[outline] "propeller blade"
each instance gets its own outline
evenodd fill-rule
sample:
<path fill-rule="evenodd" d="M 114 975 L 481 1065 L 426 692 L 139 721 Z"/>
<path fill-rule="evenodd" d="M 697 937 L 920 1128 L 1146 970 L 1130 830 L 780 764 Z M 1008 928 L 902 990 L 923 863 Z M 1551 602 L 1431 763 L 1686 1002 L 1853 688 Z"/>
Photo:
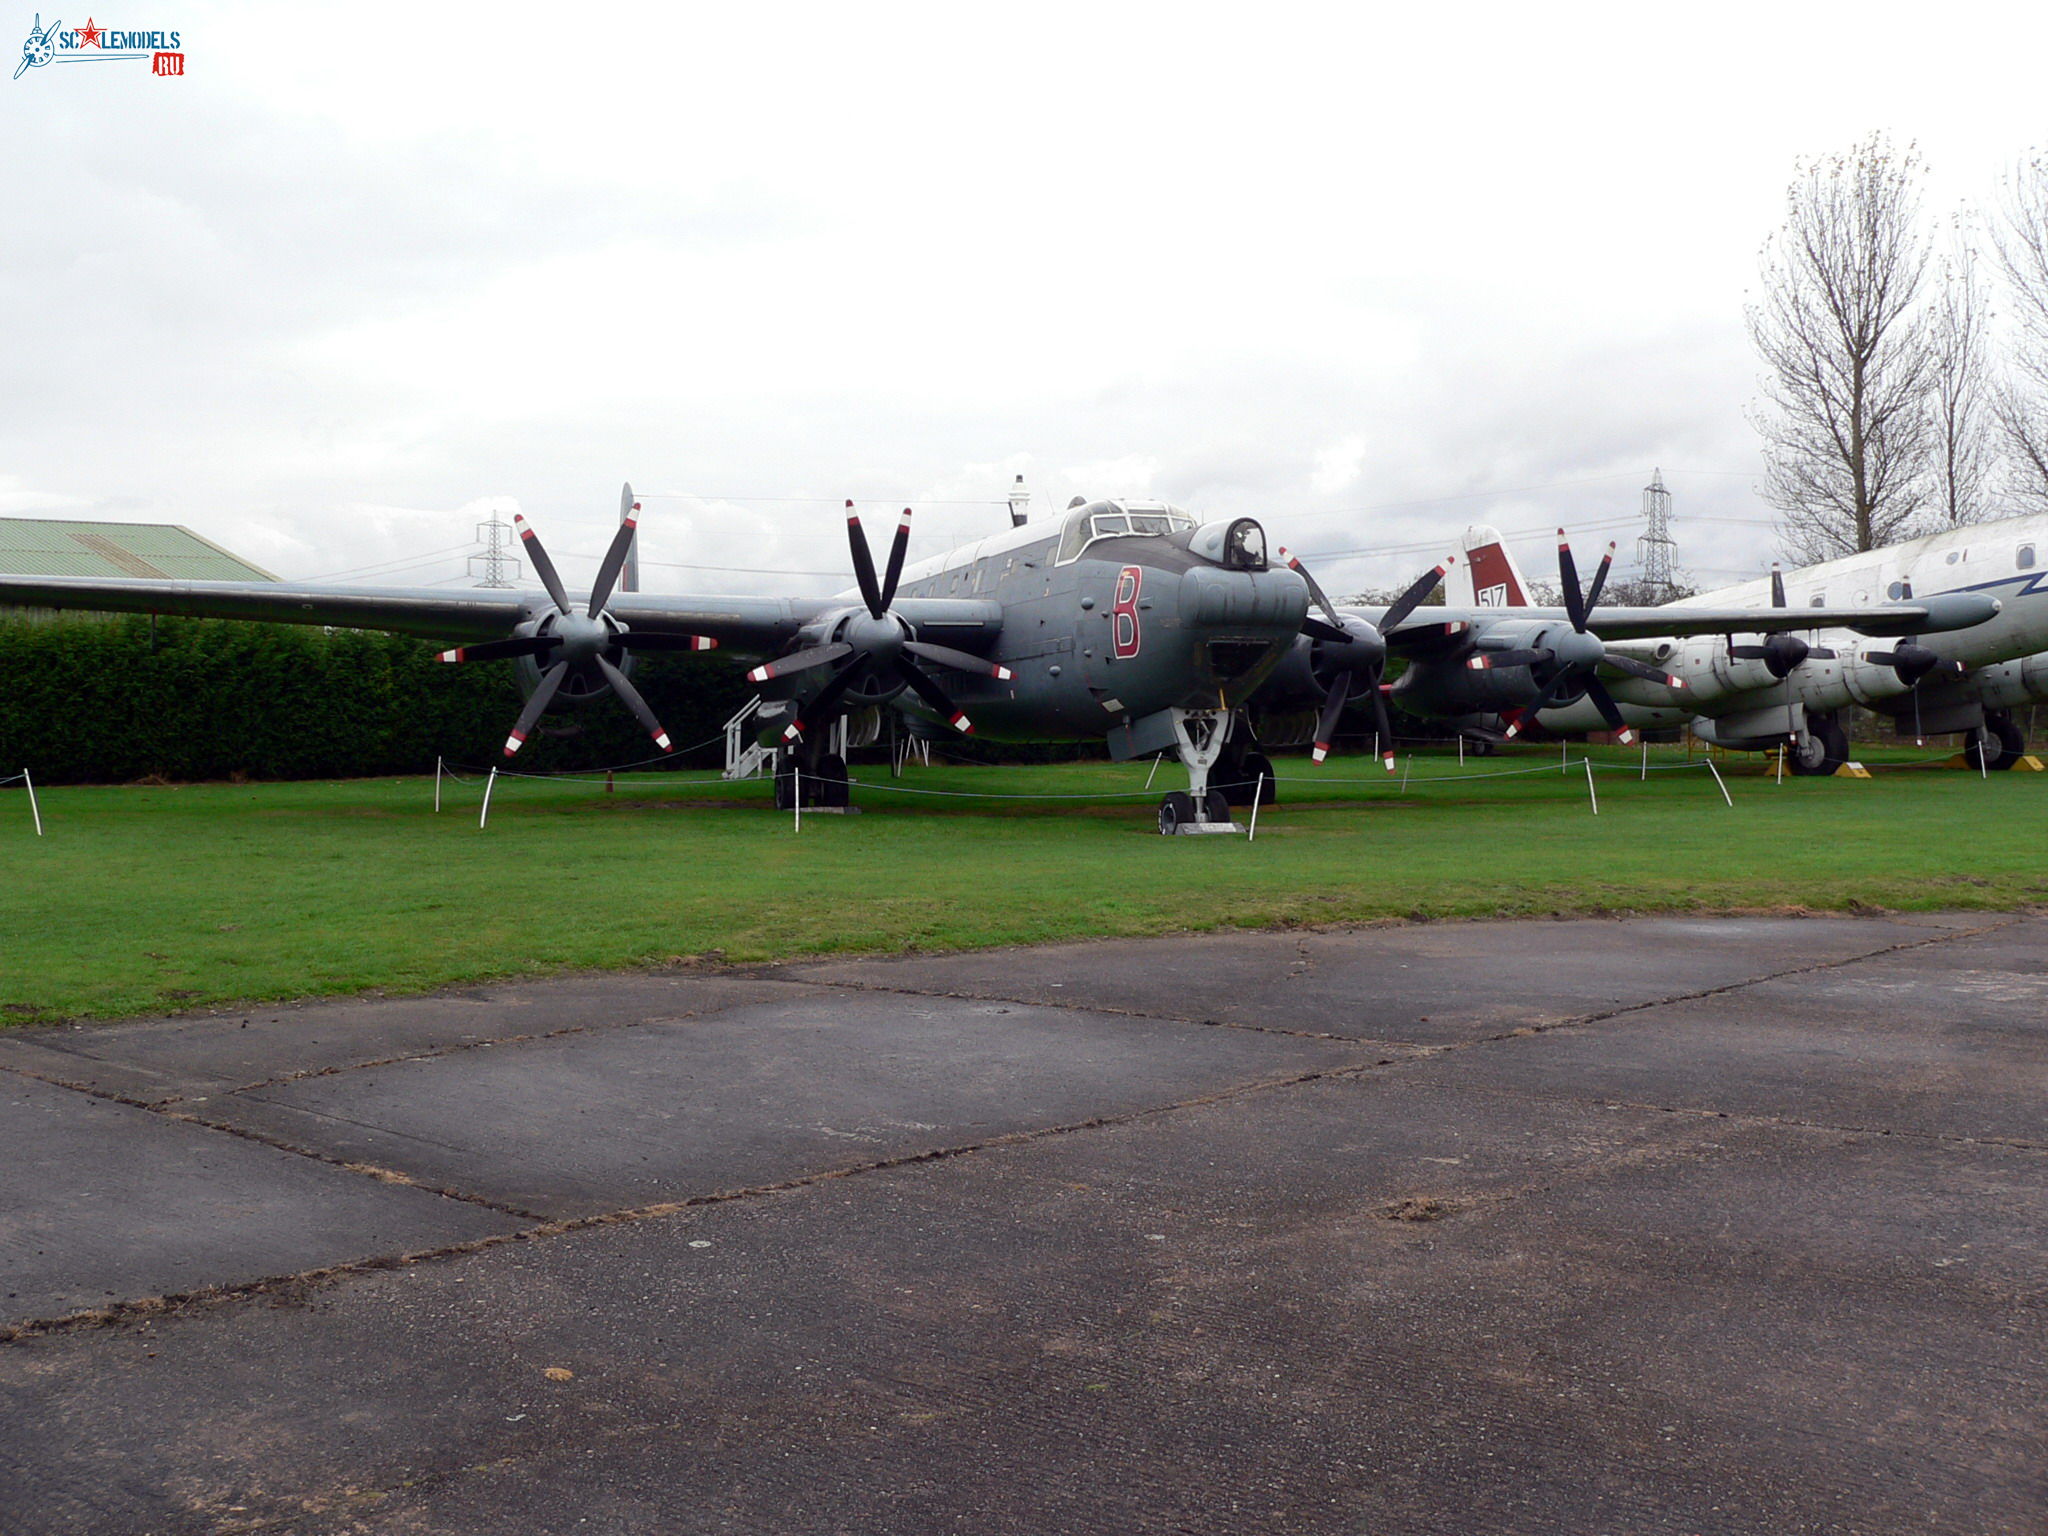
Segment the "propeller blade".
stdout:
<path fill-rule="evenodd" d="M 629 499 L 622 520 L 601 564 L 591 592 L 587 613 L 590 618 L 598 617 L 608 601 L 630 551 L 637 527 L 637 503 L 630 500 L 630 486 L 624 494 Z"/>
<path fill-rule="evenodd" d="M 1395 770 L 1395 748 L 1393 730 L 1384 692 L 1376 686 L 1371 689 L 1378 744 L 1385 770 L 1390 773 Z"/>
<path fill-rule="evenodd" d="M 437 660 L 447 663 L 457 663 L 507 658 L 538 654 L 561 643 L 559 637 L 551 635 L 539 635 L 528 637 L 519 637 L 457 648 L 437 653 Z"/>
<path fill-rule="evenodd" d="M 1831 648 L 1811 647 L 1808 653 L 1810 658 L 1829 660 L 1838 659 L 1838 653 Z"/>
<path fill-rule="evenodd" d="M 1562 670 L 1540 689 L 1537 698 L 1532 704 L 1520 707 L 1517 719 L 1506 726 L 1504 735 L 1511 739 L 1519 735 L 1535 722 L 1542 710 L 1550 706 L 1553 695 L 1568 683 L 1568 672 Z"/>
<path fill-rule="evenodd" d="M 1308 588 L 1310 596 L 1316 607 L 1322 610 L 1330 626 L 1342 630 L 1342 622 L 1337 610 L 1311 574 L 1298 558 L 1291 554 L 1284 546 L 1277 551 L 1283 563 L 1303 579 Z"/>
<path fill-rule="evenodd" d="M 1447 556 L 1444 561 L 1414 583 L 1386 611 L 1378 625 L 1383 634 L 1402 623 L 1444 577 L 1456 557 Z"/>
<path fill-rule="evenodd" d="M 882 596 L 871 554 L 858 516 L 853 509 L 853 502 L 849 499 L 846 503 L 849 546 L 857 581 L 863 600 L 873 617 L 879 619 L 885 614 L 887 605 Z"/>
<path fill-rule="evenodd" d="M 640 631 L 622 631 L 615 636 L 615 643 L 628 649 L 672 651 L 707 651 L 719 648 L 717 638 L 699 635 Z"/>
<path fill-rule="evenodd" d="M 664 753 L 671 751 L 670 738 L 643 697 L 622 670 L 600 653 L 596 658 L 598 666 L 615 693 L 628 707 Z"/>
<path fill-rule="evenodd" d="M 1682 688 L 1687 686 L 1682 678 L 1664 672 L 1655 666 L 1618 653 L 1610 652 L 1603 654 L 1604 663 L 1630 676 L 1671 688 Z"/>
<path fill-rule="evenodd" d="M 529 697 L 505 744 L 504 755 L 508 757 L 515 755 L 523 745 L 536 722 L 544 712 L 567 675 L 567 663 L 558 662 L 542 673 L 539 684 Z"/>
<path fill-rule="evenodd" d="M 1609 542 L 1598 566 L 1592 584 L 1585 597 L 1585 606 L 1589 613 L 1597 606 L 1614 558 L 1617 546 L 1614 542 Z"/>
<path fill-rule="evenodd" d="M 1635 732 L 1628 726 L 1611 694 L 1596 676 L 1586 680 L 1586 692 L 1620 744 L 1627 745 L 1635 741 Z"/>
<path fill-rule="evenodd" d="M 971 733 L 973 728 L 967 716 L 956 708 L 934 681 L 905 656 L 898 656 L 894 664 L 899 675 L 924 702 L 957 730 L 963 733 Z"/>
<path fill-rule="evenodd" d="M 864 666 L 864 659 L 857 658 L 843 667 L 826 682 L 806 710 L 812 720 L 828 723 L 835 718 L 838 702 Z M 803 716 L 798 714 L 784 730 L 784 740 L 794 740 L 801 736 L 806 728 Z"/>
<path fill-rule="evenodd" d="M 1771 569 L 1770 587 L 1771 597 L 1771 605 L 1775 608 L 1783 608 L 1787 606 L 1786 591 L 1781 567 L 1775 562 Z"/>
<path fill-rule="evenodd" d="M 1303 617 L 1300 633 L 1316 640 L 1337 643 L 1348 643 L 1352 637 L 1346 631 L 1311 615 Z"/>
<path fill-rule="evenodd" d="M 1329 689 L 1318 724 L 1311 759 L 1319 764 L 1325 760 L 1330 750 L 1341 714 L 1348 700 L 1352 674 L 1346 670 L 1338 672 Z"/>
<path fill-rule="evenodd" d="M 1008 668 L 969 653 L 926 642 L 910 641 L 904 643 L 904 650 L 936 665 L 958 671 L 989 676 L 1002 682 L 1014 679 L 1014 673 Z"/>
<path fill-rule="evenodd" d="M 903 512 L 891 546 L 881 590 L 882 604 L 885 610 L 893 601 L 902 569 L 909 539 L 912 514 L 912 508 L 906 507 Z"/>
<path fill-rule="evenodd" d="M 558 611 L 566 614 L 569 610 L 569 603 L 559 575 L 536 534 L 520 513 L 514 513 L 514 521 L 526 553 Z"/>
<path fill-rule="evenodd" d="M 832 642 L 799 652 L 768 662 L 746 673 L 747 681 L 759 683 L 834 662 L 853 653 L 854 647 L 843 642 Z"/>
<path fill-rule="evenodd" d="M 1521 648 L 1489 652 L 1480 652 L 1467 659 L 1466 666 L 1472 670 L 1488 670 L 1500 668 L 1528 666 L 1554 659 L 1554 652 L 1547 648 Z"/>
<path fill-rule="evenodd" d="M 1559 529 L 1558 559 L 1563 595 L 1569 619 L 1575 632 L 1586 633 L 1586 608 L 1574 558 L 1563 529 Z"/>
<path fill-rule="evenodd" d="M 1731 642 L 1728 649 L 1730 657 L 1736 659 L 1767 659 L 1770 654 L 1763 645 L 1736 645 Z"/>

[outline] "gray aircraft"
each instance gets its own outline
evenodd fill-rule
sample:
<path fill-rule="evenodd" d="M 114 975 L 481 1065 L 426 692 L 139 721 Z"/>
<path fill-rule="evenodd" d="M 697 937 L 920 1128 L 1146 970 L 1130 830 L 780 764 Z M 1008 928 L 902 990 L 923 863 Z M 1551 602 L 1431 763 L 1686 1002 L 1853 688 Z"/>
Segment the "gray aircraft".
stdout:
<path fill-rule="evenodd" d="M 615 590 L 636 533 L 638 505 L 626 487 L 620 525 L 586 601 L 572 601 L 536 533 L 519 518 L 519 534 L 543 591 L 406 589 L 309 584 L 0 576 L 0 603 L 378 629 L 455 642 L 446 661 L 515 660 L 528 697 L 503 749 L 513 756 L 545 713 L 617 696 L 667 752 L 671 741 L 630 677 L 639 652 L 724 647 L 769 658 L 749 674 L 763 689 L 762 741 L 777 743 L 776 802 L 846 803 L 847 765 L 830 747 L 833 723 L 852 710 L 895 709 L 919 731 L 977 731 L 1007 741 L 1102 741 L 1118 761 L 1172 751 L 1187 770 L 1188 788 L 1165 794 L 1157 816 L 1162 832 L 1223 824 L 1273 772 L 1244 716 L 1255 694 L 1269 708 L 1304 700 L 1316 711 L 1319 761 L 1353 697 L 1372 704 L 1383 744 L 1389 740 L 1380 680 L 1390 648 L 1424 669 L 1532 665 L 1545 699 L 1605 695 L 1593 668 L 1618 661 L 1587 628 L 1585 611 L 1517 610 L 1517 649 L 1474 649 L 1503 614 L 1418 606 L 1444 571 L 1439 566 L 1386 610 L 1337 610 L 1298 563 L 1274 564 L 1261 523 L 1247 516 L 1205 521 L 1163 501 L 1075 501 L 1059 519 L 1024 523 L 932 559 L 906 566 L 911 514 L 905 509 L 879 573 L 851 502 L 846 520 L 855 587 L 830 598 L 667 596 Z M 1876 620 L 1948 628 L 1968 617 L 1895 604 L 1784 618 L 1783 627 Z M 1749 609 L 1687 612 L 1686 633 L 1759 632 L 1780 622 Z M 1671 610 L 1598 609 L 1602 635 L 1674 633 Z"/>

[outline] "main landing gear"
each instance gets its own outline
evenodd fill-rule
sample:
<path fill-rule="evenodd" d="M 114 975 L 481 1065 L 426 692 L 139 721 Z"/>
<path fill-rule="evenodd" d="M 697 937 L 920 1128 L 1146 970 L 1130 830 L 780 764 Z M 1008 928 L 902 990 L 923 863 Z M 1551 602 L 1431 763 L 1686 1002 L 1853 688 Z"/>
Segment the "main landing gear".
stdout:
<path fill-rule="evenodd" d="M 2025 734 L 2006 711 L 1987 711 L 1982 725 L 1965 734 L 1964 755 L 1970 766 L 1980 770 L 1999 771 L 2011 769 L 2026 750 Z"/>
<path fill-rule="evenodd" d="M 804 808 L 846 808 L 850 802 L 850 783 L 845 759 L 836 753 L 820 750 L 806 753 L 801 744 L 778 750 L 774 778 L 774 804 L 777 810 L 795 809 L 800 790 Z"/>
<path fill-rule="evenodd" d="M 1223 758 L 1237 718 L 1236 710 L 1170 710 L 1178 754 L 1189 775 L 1189 790 L 1171 792 L 1162 799 L 1158 812 L 1158 828 L 1163 835 L 1234 832 L 1241 830 L 1232 819 L 1231 797 L 1224 786 L 1210 787 L 1209 776 Z M 1256 757 L 1270 780 L 1271 767 L 1261 754 L 1245 753 L 1242 762 L 1248 766 Z M 1243 803 L 1249 804 L 1254 788 L 1243 784 Z M 1231 774 L 1234 785 L 1241 775 Z"/>
<path fill-rule="evenodd" d="M 1806 728 L 1793 737 L 1785 761 L 1792 773 L 1799 776 L 1823 776 L 1835 774 L 1849 758 L 1848 734 L 1833 717 L 1810 712 L 1806 715 Z"/>

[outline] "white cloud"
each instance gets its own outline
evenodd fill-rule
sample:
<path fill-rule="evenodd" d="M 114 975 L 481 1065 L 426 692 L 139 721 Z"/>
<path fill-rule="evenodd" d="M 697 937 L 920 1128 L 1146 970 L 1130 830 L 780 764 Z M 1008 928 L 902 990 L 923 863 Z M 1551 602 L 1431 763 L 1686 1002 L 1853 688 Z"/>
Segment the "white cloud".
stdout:
<path fill-rule="evenodd" d="M 1881 6 L 1850 36 L 1830 16 L 1739 4 L 1699 17 L 1638 7 L 1236 10 L 1045 4 L 1024 12 L 896 5 L 622 9 L 591 21 L 510 5 L 442 6 L 387 26 L 351 5 L 181 5 L 190 74 L 42 69 L 2 89 L 0 284 L 0 501 L 183 522 L 287 576 L 388 564 L 466 539 L 479 496 L 518 496 L 574 585 L 605 546 L 619 479 L 687 497 L 649 501 L 646 585 L 777 589 L 774 579 L 685 566 L 840 568 L 839 498 L 919 499 L 918 549 L 1002 525 L 1000 502 L 1021 469 L 1045 511 L 1075 494 L 1161 494 L 1213 515 L 1256 513 L 1292 547 L 1330 552 L 1346 585 L 1397 580 L 1414 558 L 1336 553 L 1419 543 L 1484 516 L 1506 527 L 1625 516 L 1652 464 L 1674 487 L 1681 558 L 1750 564 L 1764 557 L 1743 406 L 1756 392 L 1739 306 L 1796 155 L 1842 146 L 1875 125 L 1920 141 L 1936 173 L 1929 206 L 1987 193 L 1996 171 L 2039 134 L 2031 48 Z"/>

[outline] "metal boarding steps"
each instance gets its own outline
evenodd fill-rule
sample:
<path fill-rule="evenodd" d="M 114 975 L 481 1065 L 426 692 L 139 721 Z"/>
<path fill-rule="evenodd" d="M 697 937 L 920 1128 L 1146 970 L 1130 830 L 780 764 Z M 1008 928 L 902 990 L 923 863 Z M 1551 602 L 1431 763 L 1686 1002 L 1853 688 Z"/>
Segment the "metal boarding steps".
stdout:
<path fill-rule="evenodd" d="M 725 763 L 721 776 L 727 781 L 755 777 L 773 771 L 778 752 L 777 744 L 763 745 L 756 739 L 759 728 L 757 718 L 763 710 L 764 700 L 757 694 L 725 723 Z M 877 712 L 869 710 L 861 718 L 861 730 L 853 730 L 853 716 L 841 715 L 831 726 L 828 748 L 843 759 L 850 746 L 871 746 L 879 730 Z"/>
<path fill-rule="evenodd" d="M 762 708 L 763 699 L 757 694 L 725 723 L 725 763 L 721 776 L 728 781 L 759 776 L 773 764 L 776 754 L 776 747 L 762 745 L 754 739 L 749 724 Z"/>

